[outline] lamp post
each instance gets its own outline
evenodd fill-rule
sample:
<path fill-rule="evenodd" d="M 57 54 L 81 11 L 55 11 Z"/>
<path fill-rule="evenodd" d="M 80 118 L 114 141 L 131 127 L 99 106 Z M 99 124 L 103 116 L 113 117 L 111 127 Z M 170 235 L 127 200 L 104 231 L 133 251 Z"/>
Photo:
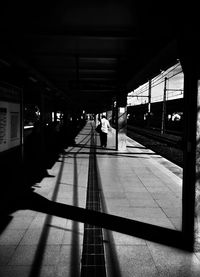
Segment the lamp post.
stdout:
<path fill-rule="evenodd" d="M 165 128 L 166 112 L 166 91 L 167 91 L 166 87 L 167 81 L 167 77 L 165 77 L 164 82 L 164 89 L 163 100 L 162 115 L 161 130 L 161 134 L 164 134 L 165 132 Z"/>

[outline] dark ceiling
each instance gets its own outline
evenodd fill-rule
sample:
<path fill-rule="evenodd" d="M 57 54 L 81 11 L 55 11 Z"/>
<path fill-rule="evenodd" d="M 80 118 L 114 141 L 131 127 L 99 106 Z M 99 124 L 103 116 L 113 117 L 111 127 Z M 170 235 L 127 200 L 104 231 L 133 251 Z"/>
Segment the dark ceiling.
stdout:
<path fill-rule="evenodd" d="M 91 111 L 103 110 L 110 105 L 113 97 L 119 94 L 127 93 L 126 85 L 134 76 L 158 54 L 160 50 L 175 38 L 179 33 L 184 17 L 181 7 L 167 4 L 160 0 L 158 5 L 143 1 L 92 0 L 78 1 L 48 1 L 45 6 L 43 1 L 27 1 L 23 5 L 17 1 L 5 3 L 0 12 L 0 30 L 1 34 L 0 41 L 2 49 L 0 60 L 5 61 L 5 53 L 12 53 L 14 57 L 19 58 L 29 66 L 33 78 L 37 80 L 37 75 L 47 80 L 49 90 L 60 91 L 72 106 Z"/>

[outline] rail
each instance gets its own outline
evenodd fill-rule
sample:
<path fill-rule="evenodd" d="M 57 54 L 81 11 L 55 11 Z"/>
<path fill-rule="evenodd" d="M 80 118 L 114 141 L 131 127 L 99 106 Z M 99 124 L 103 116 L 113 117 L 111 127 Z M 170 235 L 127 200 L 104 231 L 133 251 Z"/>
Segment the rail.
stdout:
<path fill-rule="evenodd" d="M 180 135 L 176 135 L 167 133 L 163 134 L 159 133 L 159 131 L 154 130 L 145 128 L 141 128 L 133 126 L 128 125 L 127 128 L 128 131 L 130 132 L 134 132 L 145 136 L 164 143 L 168 145 L 168 146 L 172 146 L 181 149 L 182 147 L 182 137 L 180 133 Z"/>

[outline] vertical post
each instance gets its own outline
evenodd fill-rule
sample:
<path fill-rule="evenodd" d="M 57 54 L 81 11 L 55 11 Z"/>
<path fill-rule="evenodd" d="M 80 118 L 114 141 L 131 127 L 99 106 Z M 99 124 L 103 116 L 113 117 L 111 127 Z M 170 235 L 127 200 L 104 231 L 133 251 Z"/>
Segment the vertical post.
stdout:
<path fill-rule="evenodd" d="M 111 121 L 114 126 L 115 123 L 115 117 L 116 113 L 115 108 L 115 99 L 113 96 L 112 103 L 112 121 Z"/>
<path fill-rule="evenodd" d="M 43 92 L 41 90 L 40 99 L 40 129 L 41 145 L 41 149 L 43 149 L 44 150 L 43 152 L 45 153 L 45 129 L 46 125 L 45 116 L 45 96 Z"/>
<path fill-rule="evenodd" d="M 76 59 L 76 78 L 78 85 L 79 83 L 79 78 L 80 80 L 79 71 L 79 57 L 77 54 Z"/>
<path fill-rule="evenodd" d="M 197 102 L 197 108 L 196 113 L 197 111 L 196 126 L 196 168 L 196 175 L 195 194 L 195 205 L 194 224 L 194 250 L 195 250 L 199 251 L 200 247 L 200 80 L 198 77 L 198 83 Z"/>
<path fill-rule="evenodd" d="M 118 92 L 117 90 L 116 100 L 115 115 L 116 132 L 116 151 L 120 150 L 119 149 L 119 142 L 118 138 L 119 132 L 119 125 L 118 118 L 119 102 L 119 96 L 118 96 L 120 89 L 120 85 L 119 87 L 120 83 L 120 57 L 118 57 L 117 62 L 117 88 Z"/>
<path fill-rule="evenodd" d="M 57 111 L 55 109 L 54 114 L 54 121 L 56 124 L 57 120 Z"/>
<path fill-rule="evenodd" d="M 118 119 L 118 101 L 116 97 L 115 106 L 115 120 L 116 134 L 116 151 L 118 151 L 118 134 L 119 130 Z"/>
<path fill-rule="evenodd" d="M 148 99 L 148 127 L 150 127 L 150 123 L 151 111 L 151 79 L 149 80 L 149 84 Z"/>
<path fill-rule="evenodd" d="M 193 251 L 194 245 L 194 228 L 195 206 L 195 185 L 197 176 L 196 175 L 196 137 L 197 101 L 197 80 L 194 63 L 194 58 L 188 56 L 184 57 L 182 61 L 184 74 L 184 138 L 183 153 L 184 157 L 183 174 L 183 189 L 182 193 L 183 197 L 182 204 L 182 230 L 184 245 L 189 250 Z"/>
<path fill-rule="evenodd" d="M 165 132 L 165 128 L 166 112 L 166 91 L 167 77 L 165 77 L 164 82 L 164 87 L 163 102 L 162 115 L 161 130 L 161 134 L 164 134 Z"/>
<path fill-rule="evenodd" d="M 23 89 L 21 89 L 20 92 L 20 141 L 21 153 L 21 157 L 23 163 L 24 155 L 24 106 L 23 93 Z"/>
<path fill-rule="evenodd" d="M 122 151 L 126 151 L 126 144 L 127 126 L 127 95 L 124 93 L 120 95 L 118 95 L 117 102 L 117 128 L 118 148 L 118 150 Z"/>

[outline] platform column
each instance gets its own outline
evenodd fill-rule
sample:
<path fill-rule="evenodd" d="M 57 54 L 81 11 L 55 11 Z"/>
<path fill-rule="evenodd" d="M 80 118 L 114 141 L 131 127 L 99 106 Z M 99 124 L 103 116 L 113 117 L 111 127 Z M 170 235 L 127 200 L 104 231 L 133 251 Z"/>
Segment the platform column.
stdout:
<path fill-rule="evenodd" d="M 198 80 L 197 105 L 197 120 L 196 143 L 196 148 L 197 146 L 196 153 L 196 178 L 195 197 L 195 213 L 194 232 L 194 250 L 197 250 L 195 251 L 200 252 L 200 77 Z"/>
<path fill-rule="evenodd" d="M 21 155 L 21 159 L 23 162 L 24 156 L 24 110 L 23 95 L 23 89 L 21 89 L 20 92 L 20 141 Z"/>
<path fill-rule="evenodd" d="M 46 147 L 45 138 L 46 120 L 46 102 L 45 95 L 42 90 L 41 92 L 40 90 L 40 117 L 39 130 L 38 130 L 40 137 L 40 143 L 39 150 L 38 150 L 41 156 L 40 157 L 40 162 L 42 166 L 45 166 L 45 161 Z"/>
<path fill-rule="evenodd" d="M 127 126 L 127 97 L 125 94 L 117 97 L 117 105 L 116 103 L 117 116 L 118 120 L 115 122 L 117 122 L 116 131 L 116 140 L 117 150 L 121 151 L 125 151 L 126 149 L 126 144 Z"/>
<path fill-rule="evenodd" d="M 200 198 L 199 194 L 200 184 L 200 164 L 198 151 L 200 135 L 200 129 L 198 117 L 200 116 L 198 102 L 200 102 L 200 90 L 198 87 L 198 79 L 200 79 L 198 68 L 198 60 L 199 56 L 198 52 L 195 52 L 195 48 L 190 48 L 192 45 L 190 41 L 185 40 L 180 42 L 179 48 L 180 54 L 180 60 L 184 74 L 184 139 L 183 152 L 184 156 L 183 177 L 183 203 L 182 207 L 183 211 L 182 220 L 182 230 L 184 245 L 187 248 L 192 251 L 199 246 L 200 241 L 199 237 L 200 223 L 199 225 L 200 211 Z"/>

